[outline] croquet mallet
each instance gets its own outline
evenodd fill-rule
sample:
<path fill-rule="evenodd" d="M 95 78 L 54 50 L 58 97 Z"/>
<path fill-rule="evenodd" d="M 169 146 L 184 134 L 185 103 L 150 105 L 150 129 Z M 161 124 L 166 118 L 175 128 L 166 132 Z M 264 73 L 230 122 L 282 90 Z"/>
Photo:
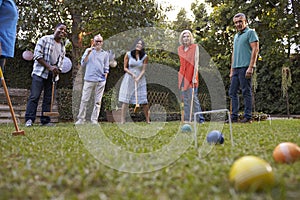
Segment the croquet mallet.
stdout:
<path fill-rule="evenodd" d="M 194 101 L 194 84 L 193 82 L 192 93 L 191 98 L 190 111 L 189 122 L 193 121 L 192 120 L 193 109 Z"/>
<path fill-rule="evenodd" d="M 15 136 L 20 135 L 25 135 L 25 134 L 24 130 L 20 130 L 18 126 L 17 122 L 13 108 L 10 97 L 8 91 L 5 81 L 1 67 L 0 65 L 0 76 L 2 85 L 5 92 L 6 98 L 9 105 L 10 110 L 14 124 L 16 131 L 15 130 L 12 134 Z"/>
<path fill-rule="evenodd" d="M 55 77 L 53 77 L 52 82 L 52 90 L 51 99 L 50 112 L 43 112 L 43 116 L 55 117 L 59 116 L 59 113 L 57 112 L 53 112 L 53 106 L 55 99 L 55 88 L 56 84 Z"/>
<path fill-rule="evenodd" d="M 183 91 L 184 91 L 183 87 L 181 87 L 180 95 L 181 99 L 181 106 L 180 104 L 181 110 L 181 121 L 183 124 L 184 120 L 184 95 Z"/>
<path fill-rule="evenodd" d="M 140 106 L 138 103 L 138 96 L 137 89 L 138 89 L 137 85 L 137 81 L 135 81 L 135 98 L 136 102 L 134 110 L 134 112 L 135 114 Z"/>
<path fill-rule="evenodd" d="M 195 58 L 194 69 L 192 81 L 192 93 L 191 98 L 190 111 L 189 122 L 193 121 L 192 120 L 193 109 L 194 101 L 194 96 L 195 84 L 197 80 L 198 72 L 199 56 L 199 47 L 197 46 L 195 50 Z"/>

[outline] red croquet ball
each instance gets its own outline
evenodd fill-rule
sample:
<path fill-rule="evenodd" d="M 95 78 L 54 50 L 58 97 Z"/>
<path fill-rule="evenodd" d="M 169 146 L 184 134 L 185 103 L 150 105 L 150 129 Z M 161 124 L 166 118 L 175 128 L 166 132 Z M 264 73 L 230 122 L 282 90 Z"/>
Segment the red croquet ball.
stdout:
<path fill-rule="evenodd" d="M 273 152 L 273 157 L 276 162 L 281 163 L 292 163 L 300 159 L 300 147 L 293 143 L 289 142 L 283 142 L 285 143 L 280 143 L 280 144 L 276 146 Z"/>

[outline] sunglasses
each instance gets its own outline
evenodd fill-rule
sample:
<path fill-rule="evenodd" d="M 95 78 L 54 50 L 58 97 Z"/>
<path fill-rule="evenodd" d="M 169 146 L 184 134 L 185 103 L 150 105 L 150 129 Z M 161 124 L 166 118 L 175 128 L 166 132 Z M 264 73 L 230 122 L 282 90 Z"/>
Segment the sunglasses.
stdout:
<path fill-rule="evenodd" d="M 104 42 L 101 40 L 95 40 L 96 43 L 100 42 L 99 43 Z"/>

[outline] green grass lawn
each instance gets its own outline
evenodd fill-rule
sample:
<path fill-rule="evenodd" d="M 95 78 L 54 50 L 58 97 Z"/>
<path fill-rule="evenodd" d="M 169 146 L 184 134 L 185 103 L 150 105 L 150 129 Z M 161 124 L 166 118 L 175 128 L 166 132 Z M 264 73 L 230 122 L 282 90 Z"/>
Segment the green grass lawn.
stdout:
<path fill-rule="evenodd" d="M 194 148 L 192 133 L 180 133 L 180 122 L 159 123 L 155 122 L 150 125 L 143 123 L 129 123 L 122 125 L 110 123 L 100 123 L 100 127 L 94 126 L 86 126 L 74 127 L 72 123 L 60 123 L 55 127 L 41 127 L 37 126 L 25 128 L 22 124 L 20 128 L 25 131 L 25 136 L 11 136 L 14 129 L 13 124 L 0 124 L 0 199 L 131 199 L 187 200 L 200 199 L 254 199 L 298 199 L 300 195 L 300 161 L 292 164 L 278 164 L 274 162 L 272 155 L 273 150 L 279 143 L 288 141 L 300 145 L 300 120 L 273 120 L 269 121 L 256 122 L 252 124 L 233 124 L 233 146 L 230 140 L 229 124 L 225 124 L 223 128 L 225 139 L 224 145 L 206 146 L 203 142 L 208 130 L 215 127 L 208 122 L 197 126 L 198 149 Z M 237 192 L 230 183 L 228 177 L 231 166 L 235 160 L 246 155 L 255 155 L 265 160 L 272 166 L 276 179 L 276 184 L 270 191 L 254 192 Z M 141 155 L 147 156 L 147 153 L 153 153 L 159 155 L 153 158 L 156 162 L 148 167 L 146 157 L 135 157 Z M 120 151 L 133 153 L 122 157 Z M 106 145 L 107 150 L 100 149 Z M 171 160 L 164 163 L 167 159 Z"/>

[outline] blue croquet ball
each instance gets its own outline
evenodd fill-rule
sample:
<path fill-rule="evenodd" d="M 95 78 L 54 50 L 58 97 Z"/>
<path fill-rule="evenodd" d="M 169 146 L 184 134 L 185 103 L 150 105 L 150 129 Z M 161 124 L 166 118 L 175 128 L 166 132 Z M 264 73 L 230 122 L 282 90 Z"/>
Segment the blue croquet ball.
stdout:
<path fill-rule="evenodd" d="M 210 144 L 223 144 L 224 142 L 224 138 L 222 133 L 221 132 L 217 130 L 214 130 L 210 132 L 209 133 L 207 136 L 207 142 Z"/>
<path fill-rule="evenodd" d="M 187 124 L 185 124 L 181 127 L 181 131 L 184 132 L 191 132 L 192 130 L 192 129 L 191 125 Z"/>

